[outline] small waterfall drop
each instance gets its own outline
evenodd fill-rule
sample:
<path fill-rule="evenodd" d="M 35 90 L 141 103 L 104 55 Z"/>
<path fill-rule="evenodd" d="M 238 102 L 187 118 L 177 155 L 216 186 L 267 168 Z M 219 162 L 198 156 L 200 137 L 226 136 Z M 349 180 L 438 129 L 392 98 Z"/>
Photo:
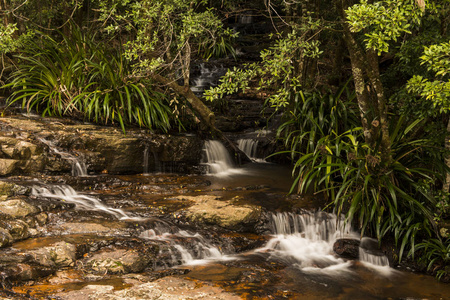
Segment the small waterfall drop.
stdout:
<path fill-rule="evenodd" d="M 52 142 L 42 138 L 38 138 L 40 139 L 38 140 L 47 145 L 52 152 L 59 155 L 64 159 L 70 162 L 72 166 L 72 170 L 71 172 L 72 176 L 87 176 L 87 168 L 85 163 L 80 158 L 73 155 L 67 152 L 62 151 L 57 148 Z"/>
<path fill-rule="evenodd" d="M 149 168 L 148 164 L 149 160 L 149 149 L 148 145 L 146 145 L 144 150 L 143 159 L 143 172 L 144 174 L 148 174 L 149 172 Z"/>
<path fill-rule="evenodd" d="M 290 213 L 278 213 L 272 215 L 272 225 L 275 236 L 263 248 L 256 250 L 259 252 L 269 252 L 272 257 L 286 261 L 306 272 L 317 273 L 321 273 L 329 275 L 339 275 L 352 272 L 351 267 L 351 262 L 335 256 L 333 252 L 333 245 L 337 239 L 342 238 L 359 239 L 359 234 L 353 231 L 349 225 L 344 223 L 343 219 L 339 221 L 336 215 L 322 212 L 315 213 L 296 214 Z M 380 258 L 380 262 L 374 259 L 369 262 L 364 253 L 363 260 L 369 263 L 379 265 L 384 264 L 388 259 Z M 380 270 L 388 275 L 390 271 L 384 270 Z"/>
<path fill-rule="evenodd" d="M 226 69 L 222 66 L 217 66 L 207 67 L 204 63 L 200 63 L 200 73 L 193 81 L 191 85 L 192 91 L 198 95 L 203 93 L 205 89 L 207 89 L 213 86 L 216 86 L 218 82 L 220 77 L 226 73 Z"/>
<path fill-rule="evenodd" d="M 260 162 L 264 162 L 264 159 L 257 158 L 257 156 L 258 140 L 254 139 L 241 139 L 237 140 L 238 148 L 248 156 L 251 160 Z"/>
<path fill-rule="evenodd" d="M 359 251 L 359 258 L 361 262 L 381 267 L 389 267 L 389 261 L 387 257 L 381 253 L 378 249 L 378 241 L 375 239 L 365 237 L 361 239 Z"/>
<path fill-rule="evenodd" d="M 234 164 L 227 150 L 220 141 L 213 140 L 205 141 L 204 148 L 203 147 L 204 152 L 203 163 L 208 166 L 208 174 L 219 176 L 225 176 L 231 173 L 235 173 L 237 169 L 232 169 L 234 168 Z"/>
<path fill-rule="evenodd" d="M 135 218 L 130 216 L 122 210 L 106 206 L 98 199 L 94 197 L 77 193 L 73 188 L 67 185 L 56 185 L 52 186 L 43 187 L 39 186 L 33 186 L 32 191 L 32 195 L 40 197 L 50 198 L 55 199 L 62 200 L 69 203 L 74 203 L 78 209 L 100 211 L 107 213 L 121 220 L 131 219 L 135 220 L 140 218 Z"/>
<path fill-rule="evenodd" d="M 161 266 L 165 268 L 182 264 L 185 265 L 193 265 L 204 264 L 212 260 L 221 260 L 236 259 L 231 256 L 225 255 L 222 251 L 230 253 L 234 252 L 233 249 L 223 249 L 227 247 L 219 247 L 215 246 L 203 236 L 198 233 L 193 234 L 187 231 L 172 228 L 170 229 L 154 228 L 141 233 L 140 238 L 163 241 L 167 242 L 169 247 L 160 249 L 160 253 L 166 253 L 170 258 L 169 262 L 170 266 L 167 265 Z"/>

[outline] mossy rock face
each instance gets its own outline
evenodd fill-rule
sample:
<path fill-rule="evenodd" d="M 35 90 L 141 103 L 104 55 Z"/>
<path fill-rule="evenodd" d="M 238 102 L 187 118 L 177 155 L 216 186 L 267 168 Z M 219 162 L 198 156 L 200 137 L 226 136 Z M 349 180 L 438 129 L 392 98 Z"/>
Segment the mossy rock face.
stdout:
<path fill-rule="evenodd" d="M 148 172 L 159 171 L 164 168 L 170 166 L 172 172 L 196 172 L 201 158 L 203 141 L 197 136 L 160 135 L 141 129 L 132 128 L 128 129 L 125 136 L 119 128 L 103 126 L 70 123 L 66 120 L 60 119 L 56 120 L 51 118 L 43 119 L 38 118 L 32 119 L 16 116 L 18 117 L 5 117 L 0 120 L 0 125 L 8 130 L 8 136 L 0 136 L 0 176 L 20 175 L 42 173 L 71 173 L 73 160 L 67 156 L 82 160 L 86 165 L 89 173 L 134 174 L 144 172 L 144 161 L 148 162 L 146 168 Z M 21 139 L 14 138 L 20 134 Z M 24 135 L 28 141 L 22 140 Z"/>

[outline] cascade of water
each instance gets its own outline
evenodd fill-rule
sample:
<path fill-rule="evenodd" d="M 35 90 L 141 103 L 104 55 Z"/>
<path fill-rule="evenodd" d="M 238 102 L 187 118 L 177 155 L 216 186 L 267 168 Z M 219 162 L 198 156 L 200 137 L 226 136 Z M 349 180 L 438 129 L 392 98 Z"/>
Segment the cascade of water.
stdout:
<path fill-rule="evenodd" d="M 211 68 L 206 67 L 204 63 L 200 64 L 200 75 L 196 78 L 193 81 L 193 85 L 192 83 L 191 90 L 195 93 L 203 93 L 204 90 L 212 86 L 216 85 L 219 78 L 224 75 L 226 71 L 224 67 L 222 66 L 214 66 Z"/>
<path fill-rule="evenodd" d="M 208 140 L 210 141 L 205 141 L 204 148 L 203 147 L 204 152 L 203 163 L 208 165 L 208 173 L 216 175 L 228 175 L 229 171 L 233 169 L 234 165 L 232 160 L 227 150 L 223 145 L 223 144 L 218 141 L 212 140 Z"/>
<path fill-rule="evenodd" d="M 148 239 L 164 241 L 168 243 L 170 247 L 166 249 L 161 249 L 161 251 L 165 251 L 171 258 L 171 265 L 186 264 L 190 265 L 206 263 L 211 260 L 217 260 L 232 259 L 232 258 L 224 254 L 215 246 L 211 244 L 208 240 L 198 233 L 193 234 L 183 230 L 175 230 L 175 232 L 171 233 L 167 231 L 155 229 L 151 229 L 141 233 L 140 237 Z M 228 248 L 228 252 L 232 253 L 232 250 Z M 221 249 L 224 250 L 223 246 Z"/>
<path fill-rule="evenodd" d="M 52 186 L 43 187 L 37 186 L 33 186 L 32 191 L 32 195 L 41 197 L 57 199 L 62 200 L 69 203 L 74 203 L 78 209 L 91 210 L 98 211 L 102 211 L 114 216 L 119 219 L 123 220 L 128 219 L 136 219 L 138 218 L 131 217 L 122 210 L 106 206 L 98 199 L 94 197 L 86 195 L 78 194 L 72 187 L 65 185 L 56 185 Z"/>
<path fill-rule="evenodd" d="M 240 139 L 236 142 L 238 143 L 238 148 L 247 155 L 250 159 L 254 160 L 258 160 L 257 155 L 258 140 L 254 139 Z"/>
<path fill-rule="evenodd" d="M 359 234 L 355 232 L 347 225 L 335 215 L 322 212 L 316 213 L 299 214 L 287 213 L 277 213 L 272 216 L 272 225 L 275 236 L 266 245 L 257 251 L 264 252 L 269 251 L 271 255 L 279 259 L 285 260 L 307 272 L 324 272 L 329 275 L 336 274 L 336 275 L 351 271 L 350 269 L 351 263 L 333 255 L 333 244 L 339 238 L 344 238 L 359 239 Z M 373 259 L 371 263 L 379 264 L 379 262 Z M 383 261 L 384 259 L 378 258 Z"/>
<path fill-rule="evenodd" d="M 87 176 L 87 169 L 86 165 L 80 158 L 73 155 L 67 152 L 61 151 L 50 141 L 46 140 L 42 138 L 39 138 L 40 141 L 48 146 L 51 151 L 59 155 L 64 159 L 69 161 L 71 163 L 72 167 L 72 173 L 71 171 L 72 176 Z"/>
<path fill-rule="evenodd" d="M 148 174 L 149 172 L 148 163 L 149 149 L 148 145 L 146 145 L 144 150 L 143 159 L 143 172 L 144 174 Z"/>

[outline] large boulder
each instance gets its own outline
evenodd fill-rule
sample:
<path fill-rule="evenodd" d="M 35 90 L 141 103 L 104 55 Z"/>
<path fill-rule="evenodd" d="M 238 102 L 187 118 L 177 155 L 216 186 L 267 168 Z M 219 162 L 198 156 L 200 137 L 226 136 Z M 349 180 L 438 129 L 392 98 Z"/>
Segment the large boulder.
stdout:
<path fill-rule="evenodd" d="M 17 138 L 2 136 L 0 136 L 0 176 L 5 176 L 19 174 L 27 174 L 35 172 L 42 172 L 46 162 L 46 156 L 43 152 L 43 147 L 33 143 Z"/>
<path fill-rule="evenodd" d="M 134 273 L 143 271 L 149 264 L 152 260 L 151 256 L 147 255 L 141 251 L 135 250 L 118 249 L 113 251 L 106 251 L 99 253 L 95 254 L 90 258 L 86 262 L 86 268 L 96 273 L 105 274 Z"/>
<path fill-rule="evenodd" d="M 333 251 L 340 256 L 344 258 L 351 259 L 358 259 L 359 257 L 359 251 L 360 241 L 355 239 L 337 239 L 333 246 Z"/>
<path fill-rule="evenodd" d="M 259 221 L 262 210 L 260 206 L 252 205 L 235 205 L 232 200 L 222 200 L 216 196 L 204 195 L 198 196 L 180 196 L 177 198 L 187 200 L 192 202 L 194 204 L 185 210 L 185 215 L 190 221 L 195 222 L 213 225 L 217 225 L 224 228 L 234 230 L 243 230 L 253 226 Z"/>
<path fill-rule="evenodd" d="M 35 261 L 40 265 L 47 267 L 56 268 L 71 266 L 73 266 L 76 258 L 76 246 L 72 244 L 61 241 L 50 246 L 41 248 L 37 250 L 30 252 Z"/>
<path fill-rule="evenodd" d="M 29 204 L 25 201 L 21 199 L 11 199 L 4 201 L 0 201 L 0 212 L 7 215 L 11 216 L 13 218 L 19 218 L 34 214 L 40 212 L 39 209 Z"/>

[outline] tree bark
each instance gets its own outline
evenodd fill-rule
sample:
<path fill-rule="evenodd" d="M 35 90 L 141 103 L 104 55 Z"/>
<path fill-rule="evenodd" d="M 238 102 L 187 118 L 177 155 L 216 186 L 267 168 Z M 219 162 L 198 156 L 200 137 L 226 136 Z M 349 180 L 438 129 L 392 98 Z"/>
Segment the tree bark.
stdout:
<path fill-rule="evenodd" d="M 447 151 L 450 151 L 450 117 L 448 122 L 447 129 L 447 133 L 445 141 L 445 147 Z M 447 172 L 445 181 L 443 185 L 443 191 L 445 192 L 449 192 L 450 184 L 450 173 L 448 173 Z M 447 155 L 445 159 L 446 164 L 449 168 L 450 166 L 450 155 Z"/>
<path fill-rule="evenodd" d="M 200 120 L 207 128 L 214 131 L 218 131 L 215 127 L 215 117 L 213 112 L 196 96 L 188 86 L 183 86 L 179 85 L 174 81 L 166 78 L 158 74 L 151 74 L 150 77 L 159 83 L 169 87 L 173 90 L 178 94 L 184 96 L 191 105 L 193 110 L 197 113 Z"/>
<path fill-rule="evenodd" d="M 380 78 L 378 56 L 374 50 L 365 50 L 357 41 L 354 33 L 352 33 L 346 19 L 345 10 L 346 4 L 346 0 L 335 0 L 335 4 L 340 15 L 342 21 L 344 33 L 344 39 L 350 56 L 352 71 L 356 92 L 357 100 L 361 115 L 362 126 L 364 131 L 365 141 L 370 145 L 372 149 L 376 149 L 379 142 L 379 149 L 382 164 L 387 164 L 392 160 L 391 149 L 391 143 L 389 133 L 389 126 L 387 114 L 387 105 L 383 86 Z"/>

